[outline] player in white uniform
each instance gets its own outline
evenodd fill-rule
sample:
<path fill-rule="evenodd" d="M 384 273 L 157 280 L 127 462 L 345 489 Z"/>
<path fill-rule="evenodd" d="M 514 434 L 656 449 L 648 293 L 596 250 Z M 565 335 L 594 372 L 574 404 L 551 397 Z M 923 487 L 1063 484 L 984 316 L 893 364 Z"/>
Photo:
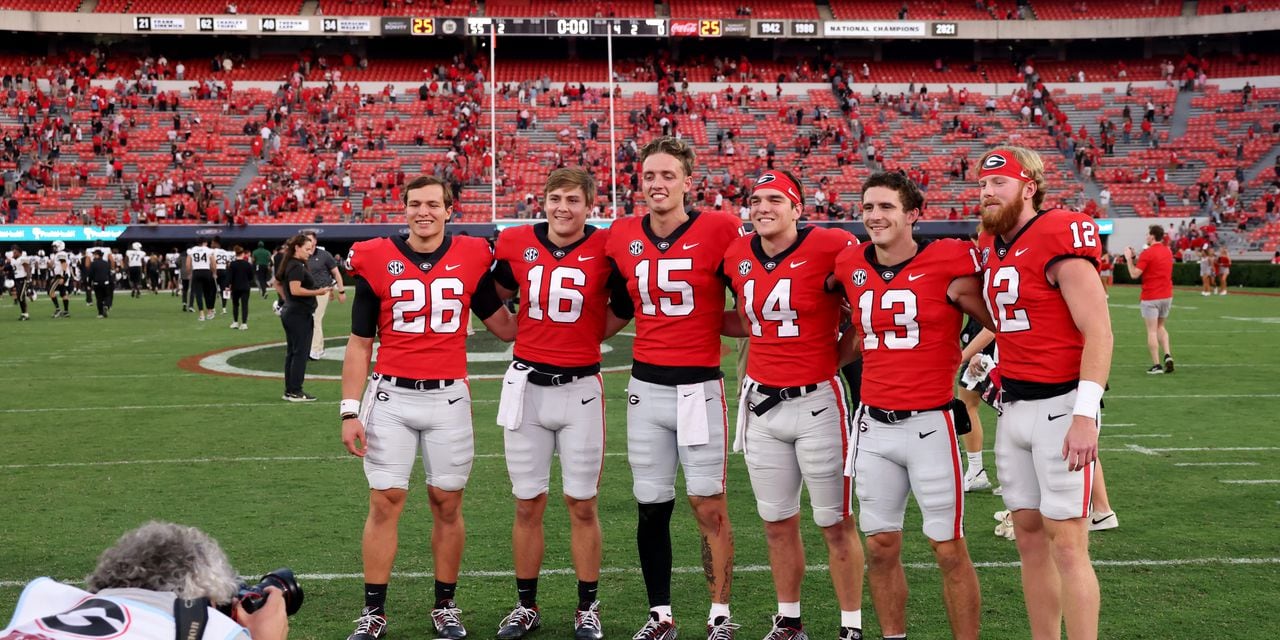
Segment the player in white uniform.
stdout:
<path fill-rule="evenodd" d="M 220 243 L 216 238 L 212 243 L 212 248 L 217 269 L 216 270 L 215 279 L 217 287 L 216 292 L 221 304 L 221 313 L 225 315 L 227 311 L 226 307 L 230 294 L 230 273 L 228 269 L 230 263 L 234 258 L 234 253 L 221 247 Z"/>
<path fill-rule="evenodd" d="M 215 249 L 209 247 L 207 240 L 202 240 L 199 245 L 188 249 L 186 261 L 187 267 L 191 273 L 191 296 L 198 311 L 198 320 L 203 321 L 211 319 L 217 314 L 214 308 L 214 298 L 216 291 L 215 272 L 216 274 Z"/>
<path fill-rule="evenodd" d="M 38 250 L 36 258 L 36 262 L 34 278 L 32 285 L 33 294 L 37 291 L 47 290 L 48 283 L 50 260 L 44 250 Z"/>
<path fill-rule="evenodd" d="M 10 252 L 6 254 L 6 261 L 12 269 L 14 284 L 12 290 L 16 302 L 20 309 L 19 321 L 29 321 L 27 288 L 31 270 L 31 258 L 14 244 Z"/>
<path fill-rule="evenodd" d="M 73 267 L 75 260 L 65 249 L 65 243 L 61 241 L 55 241 L 52 245 L 50 254 L 51 272 L 51 279 L 48 290 L 51 301 L 55 309 L 52 318 L 69 317 L 69 293 L 72 287 L 73 279 Z M 59 298 L 61 302 L 61 308 L 59 308 Z"/>
<path fill-rule="evenodd" d="M 165 259 L 163 275 L 164 278 L 163 287 L 170 290 L 173 296 L 178 296 L 180 292 L 180 279 L 182 255 L 175 246 L 171 251 L 165 254 Z"/>
<path fill-rule="evenodd" d="M 128 271 L 128 278 L 131 290 L 131 297 L 141 297 L 141 289 L 144 264 L 147 258 L 146 254 L 142 249 L 142 244 L 135 241 L 125 253 L 125 258 Z"/>

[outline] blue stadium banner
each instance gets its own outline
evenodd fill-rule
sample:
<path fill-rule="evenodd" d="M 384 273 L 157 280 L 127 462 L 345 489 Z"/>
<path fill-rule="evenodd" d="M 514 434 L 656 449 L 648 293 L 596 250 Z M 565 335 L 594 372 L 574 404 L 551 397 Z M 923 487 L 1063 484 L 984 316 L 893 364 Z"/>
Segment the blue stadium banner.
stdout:
<path fill-rule="evenodd" d="M 0 242 L 51 242 L 57 240 L 74 242 L 103 241 L 113 241 L 119 238 L 128 227 L 124 225 L 117 225 L 102 227 L 97 227 L 62 225 L 6 225 L 0 227 Z"/>
<path fill-rule="evenodd" d="M 1095 221 L 1097 225 L 1099 235 L 1111 235 L 1114 231 L 1114 221 L 1110 219 L 1096 219 Z"/>

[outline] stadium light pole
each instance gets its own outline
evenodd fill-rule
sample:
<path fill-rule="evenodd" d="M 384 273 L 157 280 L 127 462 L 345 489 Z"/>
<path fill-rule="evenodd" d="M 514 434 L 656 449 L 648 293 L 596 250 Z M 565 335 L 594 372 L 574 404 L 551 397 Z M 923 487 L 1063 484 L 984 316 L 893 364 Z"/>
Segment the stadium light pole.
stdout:
<path fill-rule="evenodd" d="M 606 29 L 607 43 L 607 61 L 609 112 L 609 126 L 611 181 L 612 194 L 611 201 L 611 218 L 617 219 L 618 215 L 618 201 L 616 139 L 615 100 L 614 96 L 615 88 L 615 80 L 612 43 L 613 27 L 617 21 L 610 21 L 609 28 Z"/>
<path fill-rule="evenodd" d="M 497 162 L 496 134 L 497 130 L 496 105 L 496 30 L 491 21 L 490 36 L 490 68 L 489 81 L 490 115 L 490 135 L 491 179 L 490 183 L 491 197 L 491 221 L 496 222 L 498 217 L 496 200 Z"/>

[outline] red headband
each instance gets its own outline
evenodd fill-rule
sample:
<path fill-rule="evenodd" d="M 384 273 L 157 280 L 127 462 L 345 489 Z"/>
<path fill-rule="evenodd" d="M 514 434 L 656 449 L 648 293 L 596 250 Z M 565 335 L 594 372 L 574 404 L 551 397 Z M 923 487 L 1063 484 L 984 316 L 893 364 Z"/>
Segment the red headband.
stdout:
<path fill-rule="evenodd" d="M 765 188 L 778 190 L 786 196 L 793 204 L 798 206 L 802 204 L 798 186 L 784 173 L 772 171 L 767 171 L 759 177 L 753 189 L 753 195 L 760 190 Z"/>
<path fill-rule="evenodd" d="M 1032 179 L 1011 151 L 1004 149 L 997 149 L 988 155 L 980 167 L 979 178 L 997 175 L 1021 181 L 1031 181 Z"/>

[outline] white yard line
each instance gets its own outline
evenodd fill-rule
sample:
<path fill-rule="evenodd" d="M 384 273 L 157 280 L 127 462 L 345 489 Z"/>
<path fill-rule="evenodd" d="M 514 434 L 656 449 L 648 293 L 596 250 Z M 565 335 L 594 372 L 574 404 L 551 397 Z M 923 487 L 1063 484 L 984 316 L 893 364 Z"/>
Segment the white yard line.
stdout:
<path fill-rule="evenodd" d="M 1245 479 L 1247 480 L 1220 480 L 1221 483 L 1230 484 L 1253 485 L 1276 484 L 1280 484 L 1280 479 L 1255 479 L 1251 480 Z"/>
<path fill-rule="evenodd" d="M 1256 462 L 1198 462 L 1196 463 L 1174 463 L 1173 466 L 1178 467 L 1207 467 L 1230 466 L 1259 466 L 1260 463 Z"/>
<path fill-rule="evenodd" d="M 1092 564 L 1096 567 L 1126 568 L 1133 567 L 1231 566 L 1280 565 L 1280 557 L 1208 557 L 1203 558 L 1107 560 L 1094 560 Z M 298 573 L 298 580 L 308 582 L 354 580 L 363 580 L 363 573 Z M 459 572 L 462 577 L 475 578 L 508 578 L 514 575 L 511 569 L 499 570 L 471 570 Z M 1020 568 L 1020 562 L 1005 561 L 973 562 L 978 569 L 1011 569 Z M 639 567 L 605 567 L 600 570 L 603 575 L 639 574 Z M 435 574 L 428 572 L 394 572 L 393 577 L 397 579 L 430 579 Z M 764 573 L 773 570 L 767 565 L 734 566 L 734 573 Z M 542 569 L 542 576 L 574 575 L 575 569 L 567 567 Z M 673 574 L 700 574 L 704 569 L 699 566 L 673 567 Z M 906 568 L 918 570 L 937 570 L 934 563 L 903 563 Z M 0 580 L 0 588 L 10 588 L 24 585 L 30 580 Z M 826 563 L 806 566 L 806 572 L 822 572 L 828 569 Z M 80 584 L 80 581 L 68 581 L 67 584 Z"/>

